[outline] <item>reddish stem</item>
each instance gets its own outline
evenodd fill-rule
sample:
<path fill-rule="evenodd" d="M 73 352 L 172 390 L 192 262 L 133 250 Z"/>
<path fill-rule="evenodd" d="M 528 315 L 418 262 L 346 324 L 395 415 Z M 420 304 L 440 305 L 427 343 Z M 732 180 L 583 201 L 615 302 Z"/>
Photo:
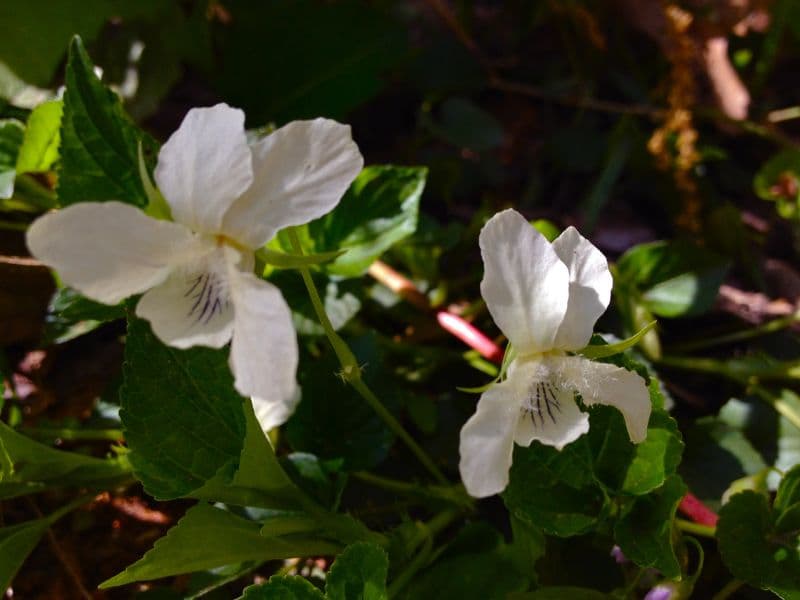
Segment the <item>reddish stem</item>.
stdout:
<path fill-rule="evenodd" d="M 696 523 L 712 527 L 716 527 L 719 516 L 710 509 L 692 493 L 688 492 L 683 498 L 679 505 L 679 510 Z"/>
<path fill-rule="evenodd" d="M 488 360 L 501 364 L 503 357 L 503 350 L 496 344 L 471 324 L 461 317 L 446 311 L 439 311 L 437 314 L 437 320 L 441 327 L 477 351 Z"/>

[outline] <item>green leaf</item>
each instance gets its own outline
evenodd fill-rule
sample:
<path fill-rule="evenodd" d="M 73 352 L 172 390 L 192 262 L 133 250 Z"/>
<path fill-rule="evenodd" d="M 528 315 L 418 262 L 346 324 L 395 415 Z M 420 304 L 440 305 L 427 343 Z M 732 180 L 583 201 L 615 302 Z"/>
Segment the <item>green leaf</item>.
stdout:
<path fill-rule="evenodd" d="M 592 456 L 587 437 L 583 436 L 560 451 L 535 441 L 529 448 L 515 446 L 509 484 L 502 496 L 510 513 L 524 523 L 540 528 L 550 534 L 565 537 L 581 534 L 594 528 L 602 514 L 607 510 L 607 497 L 594 481 L 592 471 Z"/>
<path fill-rule="evenodd" d="M 402 167 L 385 165 L 367 167 L 362 171 L 335 209 L 326 215 L 296 229 L 304 250 L 312 255 L 346 249 L 347 252 L 332 262 L 322 266 L 322 270 L 332 275 L 347 277 L 357 277 L 365 273 L 371 263 L 394 244 L 413 233 L 417 224 L 419 202 L 425 183 L 428 170 L 423 167 Z M 280 244 L 287 252 L 291 252 L 291 245 L 285 232 L 279 234 Z"/>
<path fill-rule="evenodd" d="M 340 472 L 342 460 L 322 461 L 312 453 L 294 452 L 286 457 L 285 465 L 287 472 L 301 489 L 317 500 L 319 504 L 335 511 L 337 508 L 347 480 L 347 474 Z"/>
<path fill-rule="evenodd" d="M 301 577 L 273 575 L 266 584 L 251 586 L 245 589 L 241 600 L 324 600 L 325 596 L 307 580 Z"/>
<path fill-rule="evenodd" d="M 100 488 L 112 485 L 129 476 L 130 468 L 124 457 L 114 458 L 105 460 L 70 452 L 56 450 L 27 438 L 0 421 L 0 499 L 6 499 L 61 486 L 81 486 Z"/>
<path fill-rule="evenodd" d="M 395 437 L 382 421 L 349 386 L 335 375 L 341 368 L 333 352 L 328 348 L 322 357 L 316 360 L 305 361 L 298 374 L 298 380 L 303 392 L 303 398 L 285 428 L 286 437 L 294 450 L 312 453 L 325 460 L 341 460 L 343 470 L 350 471 L 370 468 L 381 462 L 386 457 Z M 365 365 L 363 375 L 365 381 L 391 410 L 397 403 L 397 390 L 391 375 L 382 368 L 384 362 L 374 335 L 367 335 L 351 341 L 351 348 L 360 364 Z"/>
<path fill-rule="evenodd" d="M 123 572 L 100 584 L 101 590 L 134 582 L 155 579 L 185 573 L 209 569 L 250 560 L 259 561 L 289 558 L 293 557 L 335 553 L 338 547 L 327 542 L 299 537 L 287 538 L 268 538 L 259 534 L 260 524 L 234 515 L 230 512 L 201 503 L 189 509 L 182 519 L 173 527 L 140 560 L 126 568 Z"/>
<path fill-rule="evenodd" d="M 686 451 L 680 466 L 680 472 L 694 494 L 716 510 L 723 494 L 733 481 L 762 472 L 767 468 L 767 464 L 740 427 L 730 423 L 718 416 L 709 416 L 697 420 L 686 432 Z M 738 403 L 740 401 L 732 400 L 728 402 Z M 708 465 L 715 465 L 712 470 Z M 731 412 L 732 404 L 727 410 Z"/>
<path fill-rule="evenodd" d="M 504 551 L 464 554 L 436 562 L 428 569 L 414 580 L 402 597 L 406 600 L 414 600 L 426 598 L 439 598 L 445 600 L 505 600 L 514 592 L 522 592 L 529 588 L 529 579 L 514 568 L 514 564 Z"/>
<path fill-rule="evenodd" d="M 44 11 L 41 6 L 22 0 L 6 0 L 0 4 L 0 20 L 4 25 L 4 31 L 0 39 L 0 61 L 5 62 L 17 76 L 30 83 L 41 87 L 51 85 L 54 74 L 62 62 L 65 47 L 71 36 L 78 34 L 89 40 L 94 39 L 108 17 L 131 18 L 156 12 L 162 3 L 157 0 L 85 0 L 78 4 L 68 0 L 49 0 Z M 47 34 L 34 34 L 45 30 Z"/>
<path fill-rule="evenodd" d="M 104 323 L 125 317 L 125 310 L 122 304 L 113 306 L 99 303 L 87 298 L 72 288 L 63 287 L 57 290 L 51 299 L 46 318 L 43 339 L 43 343 L 62 343 L 93 330 Z"/>
<path fill-rule="evenodd" d="M 724 258 L 708 250 L 683 241 L 661 241 L 636 246 L 622 256 L 617 265 L 619 276 L 625 283 L 632 284 L 641 293 L 644 304 L 652 313 L 666 317 L 682 317 L 695 316 L 708 310 L 716 298 L 719 287 L 727 273 L 728 263 Z"/>
<path fill-rule="evenodd" d="M 513 543 L 505 547 L 508 557 L 514 562 L 516 569 L 519 573 L 529 573 L 535 584 L 536 563 L 546 552 L 546 538 L 542 530 L 518 519 L 512 514 L 510 519 L 513 538 Z"/>
<path fill-rule="evenodd" d="M 279 464 L 272 445 L 267 438 L 256 417 L 251 401 L 244 401 L 244 407 L 246 426 L 245 438 L 237 470 L 233 480 L 234 485 L 248 488 L 252 488 L 265 491 L 277 497 L 293 497 L 295 493 L 294 487 L 290 480 Z"/>
<path fill-rule="evenodd" d="M 751 491 L 745 491 L 732 496 L 720 511 L 716 530 L 720 553 L 725 564 L 735 576 L 756 587 L 763 588 L 775 588 L 795 592 L 800 591 L 800 555 L 798 551 L 799 536 L 797 531 L 783 533 L 777 530 L 776 521 L 780 514 L 771 510 L 764 495 Z"/>
<path fill-rule="evenodd" d="M 121 417 L 130 451 L 129 458 L 136 474 L 149 494 L 159 499 L 171 499 L 184 496 L 199 488 L 225 467 L 230 467 L 232 473 L 242 451 L 246 427 L 242 399 L 234 390 L 225 350 L 202 348 L 180 350 L 169 347 L 157 340 L 146 322 L 138 319 L 130 319 L 125 351 L 124 382 L 121 392 Z"/>
<path fill-rule="evenodd" d="M 0 199 L 10 199 L 14 192 L 14 183 L 16 176 L 16 167 L 19 150 L 24 134 L 24 128 L 23 124 L 16 120 L 10 119 L 0 120 Z"/>
<path fill-rule="evenodd" d="M 65 78 L 66 85 L 61 132 L 61 161 L 57 191 L 60 203 L 64 206 L 78 202 L 116 200 L 144 207 L 148 200 L 139 172 L 138 161 L 138 148 L 141 143 L 146 157 L 155 155 L 156 144 L 151 138 L 139 130 L 128 118 L 118 97 L 100 82 L 94 73 L 93 66 L 79 38 L 75 36 L 70 45 Z"/>
<path fill-rule="evenodd" d="M 795 504 L 800 503 L 800 465 L 797 465 L 784 475 L 779 486 L 774 503 L 774 509 L 780 514 L 792 509 Z"/>
<path fill-rule="evenodd" d="M 637 497 L 628 511 L 617 522 L 614 529 L 615 539 L 626 556 L 640 567 L 652 567 L 658 569 L 668 578 L 677 578 L 681 576 L 681 569 L 672 544 L 672 526 L 677 507 L 688 489 L 678 475 L 671 475 L 660 489 L 647 495 Z"/>
<path fill-rule="evenodd" d="M 328 600 L 387 600 L 386 580 L 388 573 L 389 562 L 386 552 L 377 545 L 363 542 L 359 542 L 348 546 L 337 558 L 331 567 L 326 580 L 326 596 Z"/>
<path fill-rule="evenodd" d="M 670 475 L 674 474 L 681 460 L 684 447 L 676 421 L 663 410 L 654 410 L 651 416 L 646 439 L 642 443 L 634 445 L 635 452 L 630 462 L 624 472 L 625 476 L 621 489 L 624 494 L 641 495 L 648 493 L 661 485 Z"/>
<path fill-rule="evenodd" d="M 43 518 L 7 527 L 0 528 L 0 591 L 5 592 L 10 585 L 13 578 L 27 557 L 35 548 L 50 525 L 49 519 Z"/>
<path fill-rule="evenodd" d="M 505 136 L 502 124 L 491 114 L 487 112 L 471 101 L 461 97 L 451 97 L 444 101 L 441 108 L 441 119 L 437 122 L 428 124 L 438 136 L 453 145 L 462 148 L 468 148 L 477 152 L 485 152 L 497 147 L 503 143 Z"/>
<path fill-rule="evenodd" d="M 243 506 L 254 506 L 274 508 L 295 508 L 300 501 L 298 490 L 280 466 L 271 444 L 267 439 L 258 422 L 250 401 L 244 400 L 243 407 L 246 423 L 246 433 L 237 468 L 229 463 L 223 466 L 214 477 L 209 480 L 201 487 L 187 494 L 194 498 Z"/>
<path fill-rule="evenodd" d="M 656 490 L 675 473 L 683 452 L 683 443 L 676 422 L 660 407 L 663 403 L 657 378 L 651 376 L 649 390 L 653 407 L 646 439 L 640 444 L 631 443 L 621 412 L 611 407 L 599 405 L 591 408 L 589 432 L 560 451 L 535 441 L 529 448 L 515 447 L 508 486 L 502 496 L 512 518 L 556 536 L 569 537 L 585 533 L 597 528 L 608 516 L 613 505 L 609 497 L 619 496 L 618 502 L 630 502 L 630 496 L 643 496 Z M 634 369 L 642 366 L 623 355 L 613 357 L 614 364 Z"/>
<path fill-rule="evenodd" d="M 406 32 L 398 20 L 369 5 L 351 1 L 338 2 L 334 5 L 306 0 L 290 0 L 279 2 L 250 2 L 238 0 L 225 5 L 231 16 L 231 23 L 214 30 L 215 54 L 220 62 L 217 72 L 219 90 L 232 104 L 242 107 L 253 122 L 258 123 L 324 116 L 341 119 L 353 108 L 372 97 L 385 85 L 381 75 L 404 56 Z M 252 56 L 259 56 L 259 61 L 253 61 Z"/>
<path fill-rule="evenodd" d="M 156 339 L 147 323 L 137 319 L 130 319 L 125 353 L 124 384 L 121 390 L 121 419 L 125 429 L 131 464 L 148 493 L 160 499 L 170 499 L 190 495 L 194 497 L 231 503 L 280 508 L 296 506 L 296 490 L 278 463 L 271 446 L 258 425 L 249 402 L 245 402 L 234 389 L 226 350 L 203 348 L 179 350 L 164 345 Z"/>
<path fill-rule="evenodd" d="M 18 173 L 44 172 L 50 170 L 59 156 L 61 118 L 63 110 L 63 104 L 61 100 L 55 100 L 42 103 L 35 108 L 28 117 L 24 136 L 17 159 L 16 168 Z"/>

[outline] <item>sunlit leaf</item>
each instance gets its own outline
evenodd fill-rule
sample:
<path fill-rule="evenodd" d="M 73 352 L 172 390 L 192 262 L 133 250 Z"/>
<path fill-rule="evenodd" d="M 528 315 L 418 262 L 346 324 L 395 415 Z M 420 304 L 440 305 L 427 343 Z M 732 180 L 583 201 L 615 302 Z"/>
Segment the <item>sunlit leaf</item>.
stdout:
<path fill-rule="evenodd" d="M 67 205 L 78 202 L 117 200 L 144 207 L 148 201 L 139 172 L 138 161 L 138 149 L 141 144 L 146 157 L 155 155 L 155 142 L 132 123 L 123 110 L 120 99 L 98 79 L 79 37 L 71 41 L 65 77 L 66 86 L 61 131 L 61 163 L 57 190 L 60 204 Z"/>
<path fill-rule="evenodd" d="M 251 560 L 259 561 L 331 553 L 336 552 L 336 546 L 320 540 L 297 538 L 288 539 L 264 537 L 260 533 L 260 524 L 234 515 L 227 511 L 201 503 L 189 509 L 180 521 L 167 532 L 140 560 L 126 568 L 123 572 L 100 584 L 102 589 L 184 573 L 188 573 Z"/>

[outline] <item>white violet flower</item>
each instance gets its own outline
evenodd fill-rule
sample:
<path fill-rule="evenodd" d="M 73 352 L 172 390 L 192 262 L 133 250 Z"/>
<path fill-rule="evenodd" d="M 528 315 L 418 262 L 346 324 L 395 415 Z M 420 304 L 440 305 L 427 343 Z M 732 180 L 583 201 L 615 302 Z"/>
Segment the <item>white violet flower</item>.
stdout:
<path fill-rule="evenodd" d="M 486 497 L 503 491 L 508 483 L 514 443 L 527 447 L 534 439 L 560 450 L 589 430 L 588 414 L 580 410 L 575 395 L 579 394 L 587 407 L 597 403 L 614 406 L 622 412 L 630 439 L 637 444 L 646 438 L 651 405 L 645 381 L 638 374 L 611 364 L 594 362 L 580 356 L 566 354 L 584 348 L 590 340 L 595 322 L 609 305 L 612 281 L 605 256 L 570 226 L 551 244 L 517 212 L 509 209 L 492 217 L 481 230 L 479 241 L 485 270 L 481 286 L 481 293 L 494 320 L 509 340 L 515 353 L 503 380 L 493 385 L 481 395 L 475 414 L 463 426 L 460 436 L 460 473 L 468 493 L 475 497 Z"/>
<path fill-rule="evenodd" d="M 168 345 L 179 348 L 202 346 L 219 348 L 231 342 L 229 361 L 238 393 L 253 397 L 255 410 L 265 430 L 284 422 L 290 415 L 299 397 L 296 375 L 298 348 L 290 311 L 278 288 L 254 275 L 255 252 L 284 227 L 303 224 L 332 210 L 364 164 L 362 157 L 351 137 L 350 127 L 327 119 L 292 122 L 249 145 L 244 128 L 244 113 L 223 103 L 212 107 L 192 109 L 160 151 L 154 177 L 171 210 L 174 222 L 151 218 L 136 207 L 119 202 L 79 203 L 40 217 L 28 230 L 27 241 L 31 254 L 57 271 L 64 282 L 94 300 L 112 305 L 129 296 L 144 292 L 135 313 L 150 322 L 155 335 Z"/>

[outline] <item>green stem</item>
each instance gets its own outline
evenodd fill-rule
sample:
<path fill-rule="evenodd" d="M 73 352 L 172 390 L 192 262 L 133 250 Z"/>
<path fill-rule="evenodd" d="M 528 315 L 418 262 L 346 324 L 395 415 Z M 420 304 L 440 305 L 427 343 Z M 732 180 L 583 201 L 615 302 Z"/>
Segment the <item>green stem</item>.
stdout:
<path fill-rule="evenodd" d="M 769 390 L 757 385 L 752 385 L 750 388 L 751 391 L 764 401 L 772 406 L 778 413 L 784 417 L 797 428 L 800 429 L 800 414 L 794 409 L 793 405 L 774 395 Z"/>
<path fill-rule="evenodd" d="M 409 541 L 406 550 L 408 554 L 416 553 L 403 571 L 393 580 L 388 589 L 389 598 L 395 597 L 418 571 L 426 565 L 431 553 L 433 539 L 463 513 L 459 509 L 449 509 L 439 513 L 427 522 L 418 524 L 417 535 Z M 424 545 L 418 553 L 416 550 L 420 544 Z"/>
<path fill-rule="evenodd" d="M 793 380 L 800 377 L 800 360 L 784 361 L 773 364 L 757 364 L 733 359 L 728 362 L 709 358 L 682 356 L 664 356 L 656 362 L 663 366 L 672 367 L 684 370 L 715 374 L 722 376 L 746 385 L 762 380 Z"/>
<path fill-rule="evenodd" d="M 776 332 L 786 328 L 797 322 L 800 318 L 796 313 L 785 317 L 778 318 L 759 326 L 714 337 L 702 339 L 687 343 L 674 346 L 669 349 L 678 352 L 688 352 L 730 343 L 746 340 Z"/>
<path fill-rule="evenodd" d="M 712 600 L 726 600 L 742 587 L 745 585 L 745 582 L 737 579 L 733 579 L 721 589 L 718 593 L 713 596 Z"/>
<path fill-rule="evenodd" d="M 341 541 L 347 544 L 357 541 L 368 541 L 384 547 L 388 545 L 388 538 L 380 533 L 371 530 L 362 523 L 345 515 L 333 513 L 320 506 L 301 490 L 296 499 L 303 510 L 314 518 L 325 531 L 331 532 Z"/>
<path fill-rule="evenodd" d="M 446 501 L 471 510 L 474 503 L 473 499 L 468 496 L 461 485 L 451 486 L 426 486 L 376 475 L 365 471 L 358 471 L 350 475 L 366 483 L 391 492 L 421 497 L 433 500 Z"/>
<path fill-rule="evenodd" d="M 359 394 L 378 415 L 395 435 L 400 438 L 437 481 L 445 486 L 450 483 L 427 454 L 386 408 L 364 382 L 361 377 L 361 367 L 349 347 L 335 331 L 326 312 L 322 301 L 307 267 L 298 267 L 317 316 L 333 348 L 342 367 L 341 375 Z M 288 233 L 294 252 L 299 255 L 303 255 L 303 250 L 296 232 L 290 228 Z"/>
<path fill-rule="evenodd" d="M 121 429 L 79 429 L 48 427 L 22 427 L 19 431 L 30 437 L 41 439 L 59 439 L 71 441 L 118 441 L 124 439 L 124 435 Z"/>
<path fill-rule="evenodd" d="M 0 221 L 0 230 L 26 231 L 29 225 L 27 223 L 23 223 L 1 220 Z"/>
<path fill-rule="evenodd" d="M 389 600 L 395 597 L 404 588 L 411 579 L 420 569 L 426 565 L 431 554 L 432 548 L 432 537 L 427 537 L 424 541 L 424 546 L 414 557 L 410 563 L 406 567 L 392 582 L 388 587 L 387 592 Z"/>
<path fill-rule="evenodd" d="M 800 415 L 791 404 L 775 396 L 767 389 L 757 384 L 758 378 L 774 377 L 780 374 L 789 374 L 793 376 L 798 367 L 795 363 L 790 366 L 763 370 L 757 373 L 747 373 L 730 367 L 721 361 L 706 358 L 674 357 L 663 356 L 657 363 L 661 365 L 691 371 L 710 373 L 725 377 L 747 387 L 748 390 L 770 405 L 780 414 L 800 430 Z"/>
<path fill-rule="evenodd" d="M 712 538 L 716 538 L 716 532 L 715 527 L 700 524 L 679 518 L 675 518 L 675 523 L 679 530 L 686 533 L 689 533 L 703 537 Z"/>
<path fill-rule="evenodd" d="M 438 482 L 443 485 L 448 485 L 449 481 L 438 468 L 433 461 L 386 408 L 364 382 L 361 378 L 359 369 L 357 376 L 347 380 L 384 422 L 404 443 L 434 478 Z"/>

